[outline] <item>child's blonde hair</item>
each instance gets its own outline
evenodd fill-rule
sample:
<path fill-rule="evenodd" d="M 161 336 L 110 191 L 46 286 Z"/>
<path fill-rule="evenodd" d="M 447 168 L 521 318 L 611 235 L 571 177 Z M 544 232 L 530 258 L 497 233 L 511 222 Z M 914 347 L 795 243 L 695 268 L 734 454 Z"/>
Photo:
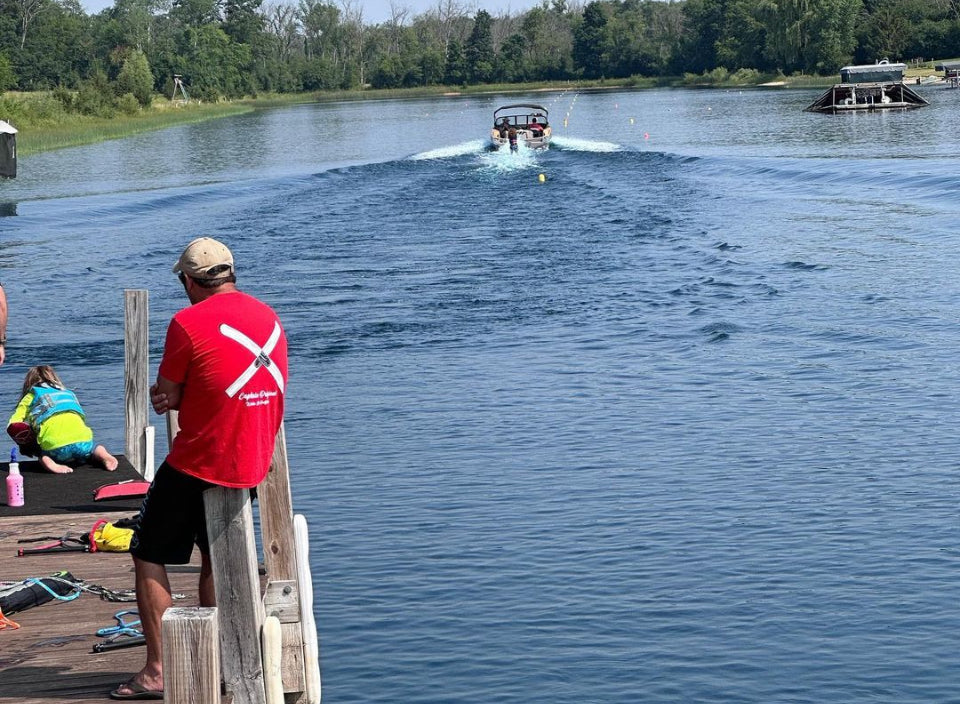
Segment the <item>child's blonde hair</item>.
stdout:
<path fill-rule="evenodd" d="M 39 365 L 29 369 L 26 374 L 23 385 L 22 396 L 26 396 L 34 386 L 44 384 L 61 389 L 65 388 L 64 384 L 53 368 L 48 365 Z"/>

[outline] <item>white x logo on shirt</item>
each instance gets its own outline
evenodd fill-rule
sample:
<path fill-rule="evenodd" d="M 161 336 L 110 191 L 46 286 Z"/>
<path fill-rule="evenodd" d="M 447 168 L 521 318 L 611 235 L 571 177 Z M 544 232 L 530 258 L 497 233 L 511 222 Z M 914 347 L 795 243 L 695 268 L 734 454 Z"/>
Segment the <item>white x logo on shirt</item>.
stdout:
<path fill-rule="evenodd" d="M 275 322 L 274 329 L 265 344 L 261 347 L 254 342 L 245 334 L 226 324 L 220 324 L 219 331 L 226 337 L 235 341 L 253 354 L 254 358 L 250 365 L 226 390 L 227 395 L 232 398 L 256 373 L 259 368 L 263 367 L 272 375 L 281 393 L 284 393 L 284 382 L 282 374 L 269 356 L 276 346 L 282 333 L 279 324 Z"/>

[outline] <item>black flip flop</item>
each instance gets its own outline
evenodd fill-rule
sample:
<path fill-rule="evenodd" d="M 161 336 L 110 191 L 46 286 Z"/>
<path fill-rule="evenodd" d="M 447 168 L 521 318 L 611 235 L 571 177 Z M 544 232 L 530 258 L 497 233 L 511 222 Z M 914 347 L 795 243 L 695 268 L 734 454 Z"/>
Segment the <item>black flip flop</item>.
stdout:
<path fill-rule="evenodd" d="M 132 678 L 121 684 L 109 694 L 110 698 L 116 700 L 162 700 L 164 696 L 163 690 L 148 690 Z M 128 689 L 130 693 L 122 693 L 120 690 L 124 688 Z"/>

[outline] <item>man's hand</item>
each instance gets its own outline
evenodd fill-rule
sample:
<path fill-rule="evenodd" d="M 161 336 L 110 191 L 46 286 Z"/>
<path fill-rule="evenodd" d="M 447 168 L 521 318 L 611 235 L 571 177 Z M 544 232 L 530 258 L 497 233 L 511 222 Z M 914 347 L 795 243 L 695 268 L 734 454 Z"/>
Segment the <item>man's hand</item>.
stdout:
<path fill-rule="evenodd" d="M 172 382 L 159 375 L 156 382 L 150 389 L 151 397 L 151 402 L 156 413 L 162 415 L 171 410 L 178 410 L 180 406 L 180 402 L 182 397 L 183 385 Z"/>
<path fill-rule="evenodd" d="M 154 411 L 159 415 L 163 415 L 170 409 L 169 400 L 167 394 L 160 391 L 159 386 L 156 382 L 150 389 L 151 397 L 151 401 Z"/>

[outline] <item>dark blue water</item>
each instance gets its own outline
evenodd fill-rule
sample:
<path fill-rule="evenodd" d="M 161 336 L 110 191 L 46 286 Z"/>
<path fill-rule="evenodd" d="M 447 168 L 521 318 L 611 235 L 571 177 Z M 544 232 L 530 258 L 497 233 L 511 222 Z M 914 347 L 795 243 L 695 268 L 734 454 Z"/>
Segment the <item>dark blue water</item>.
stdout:
<path fill-rule="evenodd" d="M 185 300 L 170 267 L 184 244 L 201 233 L 221 237 L 234 248 L 243 287 L 277 307 L 292 342 L 287 427 L 295 508 L 309 519 L 325 702 L 457 703 L 490 702 L 958 702 L 959 552 L 958 328 L 959 160 L 949 139 L 960 91 L 927 89 L 933 106 L 912 112 L 831 117 L 801 112 L 817 91 L 654 91 L 298 106 L 20 160 L 21 179 L 0 186 L 8 217 L 0 218 L 0 271 L 13 311 L 8 362 L 0 371 L 0 391 L 13 409 L 25 367 L 50 361 L 77 390 L 101 439 L 119 451 L 123 441 L 122 289 L 149 288 L 154 371 L 167 319 Z M 496 105 L 525 98 L 546 103 L 558 137 L 545 154 L 486 154 L 480 143 Z"/>

